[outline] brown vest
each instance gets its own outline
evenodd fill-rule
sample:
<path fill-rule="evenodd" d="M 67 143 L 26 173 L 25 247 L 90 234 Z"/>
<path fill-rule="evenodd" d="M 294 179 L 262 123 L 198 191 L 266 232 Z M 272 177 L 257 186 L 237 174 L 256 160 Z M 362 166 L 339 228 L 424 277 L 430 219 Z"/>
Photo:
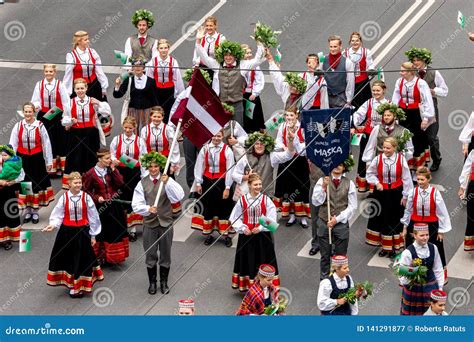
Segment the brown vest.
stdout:
<path fill-rule="evenodd" d="M 331 217 L 339 215 L 340 213 L 348 207 L 348 196 L 350 185 L 350 180 L 343 176 L 341 178 L 341 182 L 337 188 L 331 180 L 328 186 L 330 193 L 330 211 Z M 319 217 L 323 220 L 327 222 L 328 221 L 327 196 L 325 201 L 320 207 L 319 213 Z"/>
<path fill-rule="evenodd" d="M 392 137 L 396 138 L 401 136 L 405 130 L 406 128 L 398 124 L 396 124 L 395 123 L 393 132 L 389 136 L 387 133 L 385 129 L 385 125 L 380 125 L 377 138 L 376 155 L 383 152 L 383 144 L 384 140 L 388 137 Z"/>
<path fill-rule="evenodd" d="M 245 79 L 241 74 L 239 69 L 240 65 L 238 63 L 235 68 L 224 68 L 220 70 L 218 76 L 219 76 L 220 100 L 223 102 L 231 103 L 235 103 L 243 100 L 243 95 L 242 91 L 244 86 Z"/>
<path fill-rule="evenodd" d="M 430 89 L 434 89 L 436 87 L 435 80 L 435 69 L 434 71 L 431 67 L 427 67 L 426 72 L 426 73 L 423 78 L 424 81 L 426 81 Z M 437 106 L 437 97 L 433 96 L 432 96 L 435 109 Z"/>
<path fill-rule="evenodd" d="M 151 214 L 147 216 L 144 216 L 144 224 L 150 228 L 154 228 L 159 226 L 164 227 L 168 227 L 173 223 L 172 214 L 172 208 L 171 203 L 166 195 L 164 186 L 158 202 L 157 209 L 157 214 Z M 141 182 L 144 192 L 146 203 L 150 205 L 154 203 L 159 188 L 160 180 L 155 185 L 148 175 L 141 180 Z"/>
<path fill-rule="evenodd" d="M 247 153 L 246 155 L 250 166 L 255 173 L 259 174 L 262 180 L 262 190 L 269 196 L 273 196 L 274 191 L 272 183 L 273 181 L 273 167 L 271 166 L 270 155 L 269 153 L 265 153 L 259 158 L 255 157 L 252 153 Z M 248 166 L 245 168 L 248 169 Z"/>
<path fill-rule="evenodd" d="M 144 60 L 145 63 L 152 59 L 152 51 L 153 45 L 156 39 L 147 34 L 147 36 L 143 45 L 141 45 L 139 40 L 138 38 L 138 34 L 137 34 L 130 36 L 130 40 L 132 51 L 132 58 L 135 59 L 139 58 Z"/>

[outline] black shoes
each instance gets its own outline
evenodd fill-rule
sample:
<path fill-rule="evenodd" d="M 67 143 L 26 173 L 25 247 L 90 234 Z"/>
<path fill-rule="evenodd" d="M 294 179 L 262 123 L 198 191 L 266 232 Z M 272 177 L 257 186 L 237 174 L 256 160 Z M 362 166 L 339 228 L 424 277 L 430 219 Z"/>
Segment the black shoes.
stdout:
<path fill-rule="evenodd" d="M 155 265 L 154 267 L 150 268 L 147 267 L 147 269 L 149 280 L 149 284 L 148 293 L 151 295 L 155 295 L 157 292 L 157 266 Z"/>
<path fill-rule="evenodd" d="M 291 219 L 289 220 L 288 221 L 286 224 L 287 227 L 294 225 L 296 222 L 296 217 L 295 220 L 294 218 L 292 222 Z"/>
<path fill-rule="evenodd" d="M 392 251 L 381 250 L 378 254 L 379 257 L 387 257 L 392 259 L 396 256 L 396 252 L 392 250 Z"/>
<path fill-rule="evenodd" d="M 134 242 L 137 241 L 137 237 L 136 232 L 130 232 L 129 231 L 128 236 L 130 242 Z"/>
<path fill-rule="evenodd" d="M 80 292 L 76 294 L 70 293 L 69 292 L 69 296 L 72 298 L 81 298 L 85 295 L 84 294 L 83 292 Z"/>
<path fill-rule="evenodd" d="M 37 224 L 39 221 L 39 215 L 35 213 L 32 215 L 32 222 L 33 224 Z"/>
<path fill-rule="evenodd" d="M 228 247 L 232 247 L 232 239 L 229 237 L 225 237 L 225 246 Z"/>
<path fill-rule="evenodd" d="M 24 217 L 23 223 L 29 223 L 31 221 L 32 217 L 33 216 L 29 213 L 27 213 Z"/>
<path fill-rule="evenodd" d="M 438 170 L 442 160 L 442 157 L 441 159 L 437 161 L 433 161 L 432 166 L 431 164 L 430 171 L 432 172 L 436 172 Z"/>
<path fill-rule="evenodd" d="M 5 250 L 9 250 L 12 249 L 12 242 L 10 241 L 5 242 L 3 243 L 3 247 Z"/>
<path fill-rule="evenodd" d="M 387 251 L 383 250 L 381 250 L 378 254 L 379 257 L 384 257 L 388 255 L 389 253 Z"/>
<path fill-rule="evenodd" d="M 214 242 L 214 237 L 211 235 L 210 235 L 205 239 L 204 244 L 204 245 L 208 246 L 208 245 L 212 244 L 213 240 Z"/>
<path fill-rule="evenodd" d="M 309 252 L 309 255 L 312 256 L 316 255 L 319 251 L 321 249 L 317 248 L 311 248 Z"/>
<path fill-rule="evenodd" d="M 310 226 L 305 222 L 304 222 L 300 221 L 300 224 L 303 229 L 306 229 Z"/>
<path fill-rule="evenodd" d="M 169 271 L 171 269 L 161 266 L 160 267 L 160 289 L 162 294 L 168 294 L 170 291 L 167 283 L 168 279 Z"/>

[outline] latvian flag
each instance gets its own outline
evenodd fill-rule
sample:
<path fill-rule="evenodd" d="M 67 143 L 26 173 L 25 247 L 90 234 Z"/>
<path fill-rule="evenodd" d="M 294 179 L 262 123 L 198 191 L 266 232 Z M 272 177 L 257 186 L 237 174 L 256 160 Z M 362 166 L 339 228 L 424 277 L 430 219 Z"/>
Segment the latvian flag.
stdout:
<path fill-rule="evenodd" d="M 201 73 L 195 69 L 186 92 L 185 98 L 181 100 L 176 111 L 170 120 L 177 126 L 179 119 L 183 119 L 181 129 L 183 134 L 199 149 L 208 141 L 228 122 L 230 118 L 224 111 L 223 107 L 219 98 L 204 78 Z"/>

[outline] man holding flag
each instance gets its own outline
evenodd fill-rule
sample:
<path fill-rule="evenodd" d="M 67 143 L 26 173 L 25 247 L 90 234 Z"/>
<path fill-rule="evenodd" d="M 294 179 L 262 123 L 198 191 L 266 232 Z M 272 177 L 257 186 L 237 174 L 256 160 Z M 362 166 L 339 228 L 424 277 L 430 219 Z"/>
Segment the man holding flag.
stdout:
<path fill-rule="evenodd" d="M 355 184 L 343 175 L 354 165 L 352 156 L 349 156 L 349 150 L 350 108 L 340 109 L 313 110 L 303 111 L 303 127 L 305 131 L 306 149 L 307 156 L 326 176 L 319 179 L 314 187 L 312 198 L 313 205 L 319 208 L 319 218 L 312 218 L 317 220 L 317 234 L 320 246 L 321 256 L 321 264 L 320 279 L 326 278 L 329 273 L 332 245 L 334 241 L 336 255 L 347 255 L 349 232 L 349 221 L 357 207 L 357 197 Z"/>

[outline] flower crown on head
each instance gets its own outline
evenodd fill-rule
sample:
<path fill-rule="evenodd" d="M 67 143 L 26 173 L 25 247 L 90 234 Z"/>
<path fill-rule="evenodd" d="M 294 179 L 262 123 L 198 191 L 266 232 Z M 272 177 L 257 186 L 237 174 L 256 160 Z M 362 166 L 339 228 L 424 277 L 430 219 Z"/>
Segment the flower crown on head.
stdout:
<path fill-rule="evenodd" d="M 417 58 L 424 61 L 427 65 L 431 64 L 432 60 L 432 55 L 430 50 L 426 48 L 420 48 L 412 47 L 411 49 L 405 52 L 405 54 L 408 58 L 410 62 L 413 62 L 414 58 Z"/>
<path fill-rule="evenodd" d="M 154 25 L 155 21 L 152 12 L 146 9 L 138 9 L 132 16 L 131 20 L 132 24 L 136 27 L 139 21 L 144 20 L 146 20 L 148 24 L 148 28 L 150 28 Z"/>
<path fill-rule="evenodd" d="M 243 59 L 245 55 L 245 51 L 238 42 L 230 41 L 226 40 L 219 44 L 215 51 L 215 57 L 217 61 L 221 64 L 224 62 L 224 57 L 227 53 L 228 54 L 232 55 L 237 61 L 239 61 Z"/>
<path fill-rule="evenodd" d="M 167 158 L 163 155 L 162 154 L 155 151 L 151 152 L 143 155 L 140 159 L 141 165 L 147 168 L 153 163 L 155 163 L 159 165 L 162 171 L 165 167 L 167 160 Z"/>

